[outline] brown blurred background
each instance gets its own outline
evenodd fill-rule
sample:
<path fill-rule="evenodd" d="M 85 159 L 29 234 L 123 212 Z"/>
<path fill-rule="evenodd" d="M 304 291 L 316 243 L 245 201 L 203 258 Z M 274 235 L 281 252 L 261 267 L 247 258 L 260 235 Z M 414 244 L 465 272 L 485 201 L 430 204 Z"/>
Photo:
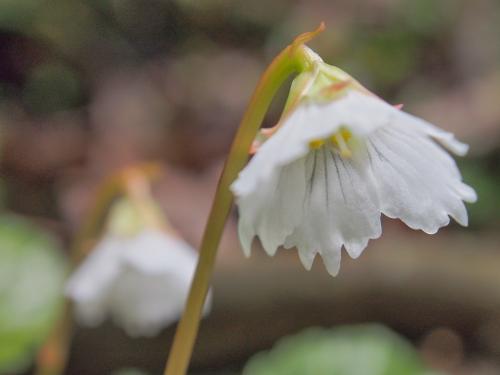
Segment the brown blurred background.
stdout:
<path fill-rule="evenodd" d="M 117 169 L 134 161 L 157 160 L 164 164 L 165 174 L 155 188 L 156 195 L 174 225 L 192 245 L 198 246 L 222 163 L 245 106 L 260 74 L 276 53 L 297 34 L 314 28 L 324 20 L 328 29 L 310 45 L 329 63 L 341 67 L 391 103 L 404 103 L 406 110 L 436 123 L 472 145 L 470 155 L 459 161 L 466 182 L 478 189 L 479 201 L 470 207 L 470 228 L 464 229 L 454 224 L 431 236 L 413 232 L 397 221 L 385 220 L 383 238 L 372 243 L 356 262 L 345 256 L 339 277 L 329 278 L 318 258 L 312 272 L 303 271 L 295 252 L 282 252 L 270 259 L 258 247 L 249 261 L 242 256 L 235 230 L 235 215 L 227 225 L 215 275 L 213 312 L 203 323 L 192 367 L 195 374 L 234 374 L 255 351 L 268 348 L 280 337 L 308 326 L 373 321 L 384 323 L 413 340 L 430 366 L 454 374 L 500 374 L 500 90 L 500 3 L 496 0 L 410 0 L 336 1 L 151 0 L 1 0 L 0 5 L 0 94 L 1 186 L 4 209 L 27 215 L 68 242 L 77 228 L 99 181 Z M 160 373 L 173 329 L 154 339 L 132 340 L 112 324 L 96 329 L 77 329 L 68 374 L 107 374 L 119 367 L 134 366 Z M 277 118 L 286 90 L 281 91 L 264 125 L 269 127 Z"/>

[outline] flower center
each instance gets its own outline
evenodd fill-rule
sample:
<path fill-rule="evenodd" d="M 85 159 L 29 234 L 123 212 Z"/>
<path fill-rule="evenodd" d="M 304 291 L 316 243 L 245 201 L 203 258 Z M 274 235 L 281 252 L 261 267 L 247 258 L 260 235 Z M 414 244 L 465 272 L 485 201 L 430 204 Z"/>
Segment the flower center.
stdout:
<path fill-rule="evenodd" d="M 325 139 L 318 139 L 312 140 L 309 144 L 310 149 L 315 150 L 319 149 L 325 145 L 331 145 L 338 153 L 341 157 L 345 158 L 349 158 L 352 156 L 352 152 L 348 145 L 348 141 L 352 138 L 352 133 L 348 130 L 342 127 L 340 130 L 332 135 Z"/>

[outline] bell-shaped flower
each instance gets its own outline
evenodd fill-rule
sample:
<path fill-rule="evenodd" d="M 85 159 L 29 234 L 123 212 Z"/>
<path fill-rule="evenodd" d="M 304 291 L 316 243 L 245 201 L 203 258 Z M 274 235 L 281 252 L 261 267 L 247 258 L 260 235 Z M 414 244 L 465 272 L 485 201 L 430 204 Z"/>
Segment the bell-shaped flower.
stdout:
<path fill-rule="evenodd" d="M 144 222 L 130 201 L 124 198 L 112 207 L 106 232 L 95 247 L 68 281 L 66 289 L 67 296 L 73 301 L 78 319 L 85 325 L 94 326 L 99 324 L 109 315 L 132 336 L 152 336 L 178 319 L 182 313 L 197 260 L 197 253 L 186 243 L 176 235 Z"/>
<path fill-rule="evenodd" d="M 276 127 L 262 130 L 255 143 L 256 153 L 231 187 L 239 209 L 239 234 L 245 254 L 249 255 L 254 237 L 258 236 L 267 253 L 273 256 L 280 245 L 286 248 L 296 247 L 304 267 L 309 270 L 317 253 L 321 255 L 329 274 L 336 275 L 339 271 L 342 246 L 352 258 L 358 257 L 365 248 L 369 240 L 381 236 L 381 214 L 400 219 L 410 227 L 432 234 L 449 223 L 451 217 L 466 227 L 468 218 L 464 202 L 474 202 L 476 198 L 475 190 L 463 183 L 457 166 L 446 150 L 462 156 L 467 152 L 468 146 L 458 141 L 452 134 L 385 102 L 371 93 L 345 73 L 324 63 L 318 57 L 313 70 L 301 74 L 294 81 L 285 113 Z"/>

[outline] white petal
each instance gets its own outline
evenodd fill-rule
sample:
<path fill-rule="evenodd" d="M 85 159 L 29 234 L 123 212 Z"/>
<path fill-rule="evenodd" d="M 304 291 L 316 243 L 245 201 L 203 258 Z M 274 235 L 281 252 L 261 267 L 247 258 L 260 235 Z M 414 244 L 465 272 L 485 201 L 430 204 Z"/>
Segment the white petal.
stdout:
<path fill-rule="evenodd" d="M 182 312 L 197 262 L 197 254 L 190 246 L 178 239 L 156 230 L 146 230 L 134 237 L 106 237 L 87 258 L 67 284 L 66 294 L 75 301 L 78 316 L 86 324 L 95 325 L 101 322 L 108 312 L 132 336 L 148 336 L 156 334 L 159 330 L 177 320 Z M 210 301 L 204 306 L 207 313 Z"/>
<path fill-rule="evenodd" d="M 296 246 L 306 268 L 310 266 L 317 251 L 321 254 L 329 272 L 334 275 L 338 272 L 340 263 L 341 247 L 345 247 L 351 257 L 357 257 L 366 246 L 369 239 L 377 238 L 381 235 L 380 215 L 377 198 L 369 171 L 367 159 L 364 163 L 358 163 L 352 160 L 345 160 L 340 157 L 331 149 L 325 147 L 313 152 L 307 157 L 307 173 L 306 177 L 308 184 L 303 201 L 304 216 L 294 232 L 285 241 L 285 247 Z"/>
<path fill-rule="evenodd" d="M 308 154 L 310 141 L 328 138 L 339 130 L 343 126 L 347 126 L 352 133 L 359 136 L 368 134 L 376 129 L 389 123 L 394 117 L 399 115 L 399 111 L 381 100 L 351 89 L 343 98 L 323 104 L 315 102 L 305 102 L 298 107 L 283 124 L 277 132 L 266 142 L 262 146 L 246 167 L 241 171 L 237 180 L 232 184 L 231 188 L 236 197 L 248 195 L 258 188 L 260 183 L 271 179 L 276 170 Z"/>
<path fill-rule="evenodd" d="M 460 196 L 463 201 L 472 203 L 477 200 L 476 192 L 469 186 L 461 182 L 462 177 L 458 168 L 453 158 L 448 153 L 443 151 L 440 147 L 437 147 L 435 143 L 430 141 L 427 137 L 428 134 L 424 135 L 420 132 L 416 131 L 405 123 L 390 126 L 386 129 L 395 137 L 400 139 L 403 143 L 407 144 L 409 143 L 414 144 L 412 148 L 420 150 L 420 153 L 429 159 L 432 159 L 432 164 L 437 164 L 442 167 L 437 173 L 441 175 L 449 175 L 453 182 L 453 190 Z M 446 133 L 448 134 L 453 137 L 452 133 Z"/>
<path fill-rule="evenodd" d="M 400 118 L 398 118 L 398 122 L 418 133 L 432 137 L 445 147 L 456 155 L 463 156 L 468 152 L 469 147 L 468 145 L 457 140 L 452 133 L 445 131 L 426 121 L 410 114 L 400 111 Z"/>
<path fill-rule="evenodd" d="M 328 272 L 331 276 L 337 276 L 340 270 L 341 254 L 340 250 L 336 248 L 332 248 L 334 249 L 325 249 L 321 251 L 322 258 L 326 268 Z"/>
<path fill-rule="evenodd" d="M 255 235 L 259 237 L 264 248 L 269 255 L 274 255 L 278 246 L 282 245 L 286 237 L 290 234 L 301 219 L 302 201 L 305 191 L 305 170 L 304 159 L 302 158 L 282 168 L 268 180 L 262 182 L 257 190 L 248 195 L 237 198 L 240 216 L 239 231 L 242 244 L 246 255 L 250 252 L 251 241 Z"/>
<path fill-rule="evenodd" d="M 249 257 L 251 254 L 251 249 L 253 240 L 255 236 L 255 231 L 253 228 L 253 224 L 254 218 L 249 216 L 244 209 L 239 208 L 239 212 L 238 233 L 239 237 L 245 257 Z"/>
<path fill-rule="evenodd" d="M 147 230 L 138 235 L 132 240 L 131 245 L 123 255 L 123 270 L 114 286 L 110 297 L 111 312 L 114 319 L 132 336 L 151 336 L 178 319 L 182 313 L 196 265 L 197 256 L 195 251 L 182 241 L 159 231 Z"/>
<path fill-rule="evenodd" d="M 439 228 L 448 224 L 450 215 L 463 225 L 467 224 L 467 214 L 462 200 L 467 198 L 466 193 L 471 193 L 461 181 L 459 173 L 454 162 L 446 152 L 425 136 L 416 132 L 412 134 L 407 134 L 396 128 L 387 127 L 379 130 L 370 136 L 368 142 L 372 168 L 377 180 L 382 212 L 391 218 L 399 218 L 413 229 L 420 229 L 428 233 L 435 233 Z"/>
<path fill-rule="evenodd" d="M 187 274 L 192 274 L 196 265 L 197 255 L 196 251 L 183 241 L 164 232 L 159 230 L 145 230 L 130 240 L 129 245 L 122 255 L 123 262 L 129 267 L 134 268 L 143 273 L 154 274 L 160 274 L 168 272 Z"/>
<path fill-rule="evenodd" d="M 473 203 L 477 201 L 477 194 L 473 188 L 465 184 L 460 184 L 460 185 L 456 187 L 457 193 L 462 197 L 463 201 L 470 203 Z"/>
<path fill-rule="evenodd" d="M 190 283 L 191 277 L 179 277 L 179 275 L 142 273 L 136 269 L 128 268 L 122 274 L 115 286 L 111 295 L 111 313 L 115 321 L 125 328 L 128 334 L 135 336 L 150 336 L 177 320 L 182 312 Z"/>
<path fill-rule="evenodd" d="M 344 246 L 351 257 L 357 258 L 367 245 L 369 239 L 378 238 L 381 234 L 380 212 L 378 198 L 369 166 L 367 154 L 358 150 L 358 160 L 346 160 L 330 152 L 333 167 L 330 165 L 330 173 L 336 172 L 336 179 L 330 177 L 330 182 L 338 182 L 329 184 L 330 191 L 328 196 L 337 198 L 333 202 L 328 202 L 332 225 L 338 229 Z"/>
<path fill-rule="evenodd" d="M 117 237 L 113 237 L 109 236 L 104 238 L 88 256 L 81 265 L 70 278 L 66 286 L 65 294 L 74 301 L 77 315 L 82 322 L 87 325 L 97 325 L 104 319 L 108 305 L 108 295 L 115 280 L 119 275 L 121 266 L 120 255 L 124 250 L 124 242 Z"/>
<path fill-rule="evenodd" d="M 317 252 L 313 251 L 310 249 L 305 249 L 303 248 L 299 251 L 298 252 L 299 258 L 305 269 L 309 271 L 312 267 Z"/>

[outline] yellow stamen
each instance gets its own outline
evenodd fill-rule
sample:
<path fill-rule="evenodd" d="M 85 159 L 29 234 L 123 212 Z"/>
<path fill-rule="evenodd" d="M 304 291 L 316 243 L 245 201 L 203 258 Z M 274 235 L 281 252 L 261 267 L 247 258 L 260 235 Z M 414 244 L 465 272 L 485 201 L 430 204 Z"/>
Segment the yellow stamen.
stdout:
<path fill-rule="evenodd" d="M 352 135 L 350 131 L 343 127 L 342 127 L 340 131 L 340 133 L 346 142 L 347 142 L 351 139 Z"/>
<path fill-rule="evenodd" d="M 346 142 L 350 137 L 350 133 L 346 131 L 345 131 L 346 135 L 343 134 L 345 130 L 338 132 L 333 135 L 331 140 L 334 145 L 339 149 L 341 157 L 348 158 L 352 157 L 352 153 L 351 151 L 348 147 Z"/>
<path fill-rule="evenodd" d="M 334 147 L 338 150 L 340 155 L 345 158 L 349 158 L 353 155 L 347 144 L 347 142 L 351 139 L 352 135 L 346 128 L 342 128 L 336 133 L 330 137 L 330 140 Z"/>
<path fill-rule="evenodd" d="M 315 150 L 321 148 L 325 143 L 325 141 L 324 140 L 316 139 L 318 140 L 314 140 L 310 141 L 309 146 L 311 149 Z"/>
<path fill-rule="evenodd" d="M 328 138 L 326 139 L 315 139 L 309 142 L 309 146 L 311 150 L 315 150 L 319 149 L 325 145 L 329 141 L 331 144 L 343 158 L 348 158 L 352 157 L 352 152 L 347 144 L 352 137 L 350 131 L 342 127 L 340 130 Z"/>

